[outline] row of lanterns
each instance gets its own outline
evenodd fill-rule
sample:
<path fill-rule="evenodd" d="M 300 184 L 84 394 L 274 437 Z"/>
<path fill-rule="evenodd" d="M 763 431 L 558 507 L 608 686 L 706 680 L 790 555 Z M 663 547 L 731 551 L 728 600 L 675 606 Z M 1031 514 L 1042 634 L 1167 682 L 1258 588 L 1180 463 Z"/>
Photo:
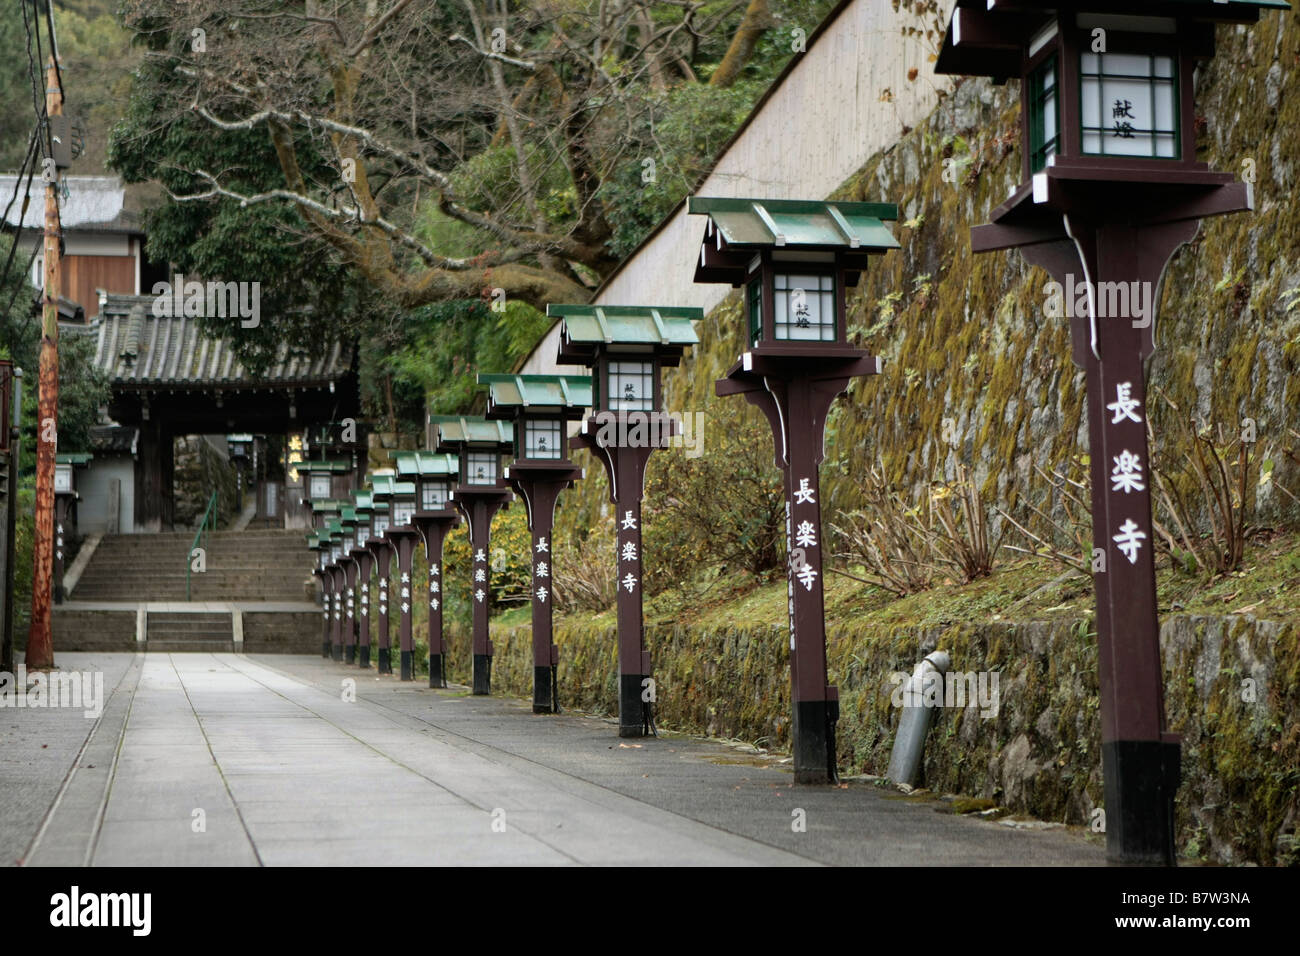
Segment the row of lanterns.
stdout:
<path fill-rule="evenodd" d="M 551 305 L 547 313 L 562 322 L 557 364 L 588 366 L 592 375 L 479 375 L 490 392 L 486 417 L 433 416 L 436 438 L 433 451 L 395 453 L 395 474 L 375 476 L 369 490 L 338 497 L 351 479 L 350 463 L 322 461 L 301 464 L 317 529 L 311 537 L 326 595 L 324 655 L 369 666 L 369 616 L 379 615 L 378 668 L 390 673 L 394 662 L 388 642 L 388 567 L 396 557 L 400 614 L 398 660 L 402 679 L 413 677 L 411 612 L 415 599 L 428 601 L 430 686 L 444 687 L 442 540 L 457 520 L 466 522 L 471 550 L 473 693 L 490 693 L 493 649 L 489 634 L 491 517 L 517 494 L 525 503 L 531 535 L 535 713 L 556 710 L 558 649 L 551 640 L 554 575 L 551 529 L 558 495 L 584 475 L 568 458 L 571 448 L 588 448 L 605 469 L 615 513 L 620 736 L 652 734 L 656 690 L 643 627 L 641 497 L 650 452 L 666 445 L 675 425 L 663 411 L 662 370 L 679 364 L 686 350 L 698 341 L 694 324 L 703 318 L 702 309 L 664 306 Z M 797 778 L 808 781 L 834 780 L 835 692 L 826 682 L 816 473 L 826 409 L 852 376 L 877 372 L 877 359 L 848 344 L 845 317 L 846 289 L 856 283 L 870 256 L 898 247 L 882 220 L 898 218 L 893 204 L 695 198 L 690 211 L 708 217 L 695 280 L 744 287 L 748 349 L 718 391 L 741 394 L 763 409 L 777 430 L 777 465 L 785 473 L 791 508 L 790 543 L 800 562 L 791 568 L 790 609 L 792 676 Z M 429 581 L 411 580 L 413 549 L 420 542 L 426 550 Z M 371 607 L 371 570 L 378 574 L 378 603 Z M 504 469 L 502 455 L 515 455 Z"/>
<path fill-rule="evenodd" d="M 1194 237 L 1202 217 L 1253 209 L 1252 186 L 1197 161 L 1194 70 L 1215 52 L 1215 25 L 1253 23 L 1263 7 L 1288 7 L 1282 0 L 1094 0 L 1045 5 L 1031 0 L 956 0 L 935 71 L 1021 81 L 1022 182 L 972 235 L 973 252 L 1015 248 L 1064 286 L 1071 280 L 1159 286 L 1171 254 Z M 374 550 L 385 582 L 387 548 L 396 548 L 402 577 L 402 675 L 409 678 L 409 554 L 416 537 L 423 536 L 430 563 L 429 599 L 436 602 L 442 534 L 460 515 L 468 522 L 474 556 L 474 691 L 489 689 L 491 646 L 487 633 L 488 525 L 514 489 L 527 502 L 533 547 L 535 685 L 534 710 L 554 709 L 556 647 L 550 643 L 549 536 L 555 498 L 581 474 L 566 458 L 567 423 L 595 407 L 567 446 L 589 448 L 607 471 L 617 521 L 620 736 L 650 733 L 654 686 L 641 621 L 641 488 L 652 443 L 632 441 L 634 417 L 661 413 L 660 372 L 697 341 L 691 325 L 701 310 L 659 307 L 550 306 L 563 323 L 558 362 L 591 367 L 593 376 L 480 376 L 493 392 L 487 420 L 439 418 L 437 455 L 398 459 L 398 477 L 343 506 L 315 536 L 339 647 L 340 597 L 355 585 L 346 566 Z M 834 781 L 838 691 L 827 682 L 818 470 L 829 407 L 854 377 L 879 373 L 880 360 L 847 341 L 846 296 L 873 255 L 899 247 L 883 221 L 898 219 L 893 204 L 691 198 L 688 211 L 709 217 L 694 274 L 697 282 L 721 282 L 743 290 L 746 350 L 715 388 L 719 395 L 742 395 L 768 418 L 786 490 L 793 762 L 798 783 Z M 1144 361 L 1154 349 L 1154 315 L 1101 316 L 1091 294 L 1083 314 L 1071 318 L 1072 359 L 1086 374 L 1090 433 L 1103 761 L 1110 856 L 1122 862 L 1172 862 L 1174 803 L 1180 764 L 1180 740 L 1166 729 L 1156 616 L 1149 491 L 1141 465 L 1147 460 Z M 440 619 L 430 616 L 431 683 L 442 683 Z M 513 449 L 516 459 L 498 478 L 499 455 Z"/>

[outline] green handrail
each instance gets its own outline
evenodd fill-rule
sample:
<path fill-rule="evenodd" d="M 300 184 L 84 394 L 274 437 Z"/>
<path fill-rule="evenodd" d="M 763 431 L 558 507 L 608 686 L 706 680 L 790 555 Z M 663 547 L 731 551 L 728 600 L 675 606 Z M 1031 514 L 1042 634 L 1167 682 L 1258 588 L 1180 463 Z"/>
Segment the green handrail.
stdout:
<path fill-rule="evenodd" d="M 206 542 L 206 535 L 210 518 L 213 532 L 217 529 L 218 512 L 217 512 L 218 492 L 214 490 L 210 497 L 202 519 L 192 542 L 186 558 L 186 601 L 190 601 L 191 591 L 191 574 L 193 567 L 193 556 L 195 549 L 200 547 L 201 542 Z"/>

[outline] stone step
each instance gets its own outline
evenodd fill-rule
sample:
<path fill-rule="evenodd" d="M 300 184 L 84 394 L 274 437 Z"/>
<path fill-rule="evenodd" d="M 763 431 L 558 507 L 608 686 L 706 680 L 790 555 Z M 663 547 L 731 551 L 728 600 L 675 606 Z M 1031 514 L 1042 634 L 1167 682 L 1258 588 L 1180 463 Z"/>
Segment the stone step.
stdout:
<path fill-rule="evenodd" d="M 216 639 L 194 640 L 155 639 L 147 641 L 144 650 L 148 652 L 171 653 L 203 652 L 212 653 L 230 653 L 236 650 L 233 640 L 220 640 Z"/>
<path fill-rule="evenodd" d="M 216 612 L 148 612 L 146 623 L 146 640 L 156 648 L 160 645 L 176 643 L 190 645 L 227 642 L 233 643 L 233 627 L 231 614 Z"/>

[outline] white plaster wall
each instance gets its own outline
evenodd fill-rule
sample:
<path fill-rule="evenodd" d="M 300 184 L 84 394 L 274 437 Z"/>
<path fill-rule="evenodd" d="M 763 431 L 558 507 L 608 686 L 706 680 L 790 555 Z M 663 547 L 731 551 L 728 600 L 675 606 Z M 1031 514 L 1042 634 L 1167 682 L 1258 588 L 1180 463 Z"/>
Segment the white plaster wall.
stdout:
<path fill-rule="evenodd" d="M 87 467 L 76 475 L 76 488 L 80 496 L 78 503 L 78 530 L 80 534 L 103 533 L 107 531 L 110 479 L 118 479 L 120 483 L 119 512 L 119 533 L 134 533 L 134 461 L 128 456 L 101 457 L 97 455 Z"/>

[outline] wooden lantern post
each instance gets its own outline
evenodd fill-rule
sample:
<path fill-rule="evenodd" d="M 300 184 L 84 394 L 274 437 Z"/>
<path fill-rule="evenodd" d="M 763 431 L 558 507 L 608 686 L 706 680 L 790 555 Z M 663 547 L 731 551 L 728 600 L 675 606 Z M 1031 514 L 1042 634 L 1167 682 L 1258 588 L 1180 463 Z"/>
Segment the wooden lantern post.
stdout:
<path fill-rule="evenodd" d="M 362 668 L 369 668 L 370 635 L 369 584 L 374 555 L 366 546 L 372 532 L 375 505 L 370 490 L 354 490 L 351 494 L 357 520 L 354 529 L 354 543 L 350 555 L 356 568 L 355 582 L 353 586 L 353 602 L 357 632 L 356 651 L 356 664 Z"/>
<path fill-rule="evenodd" d="M 343 605 L 343 662 L 348 665 L 354 665 L 356 658 L 356 605 L 355 598 L 358 572 L 359 568 L 353 554 L 357 546 L 356 540 L 357 529 L 362 520 L 356 513 L 355 508 L 351 505 L 344 505 L 341 510 L 340 519 L 344 534 L 340 547 L 339 562 L 344 578 Z"/>
<path fill-rule="evenodd" d="M 330 581 L 329 593 L 331 598 L 330 656 L 335 661 L 342 661 L 343 623 L 343 600 L 346 583 L 346 574 L 341 564 L 342 546 L 345 535 L 339 518 L 331 518 L 328 523 L 326 532 L 329 540 L 329 557 L 325 569 Z"/>
<path fill-rule="evenodd" d="M 653 704 L 657 698 L 650 657 L 644 646 L 641 506 L 646 465 L 653 449 L 667 446 L 677 423 L 662 410 L 661 369 L 678 365 L 686 348 L 699 342 L 691 322 L 703 318 L 702 309 L 645 306 L 548 305 L 548 315 L 563 319 L 558 363 L 592 367 L 594 414 L 583 421 L 581 432 L 571 438 L 571 447 L 590 449 L 605 468 L 616 513 L 618 594 L 617 603 L 619 646 L 619 736 L 640 737 L 653 732 Z"/>
<path fill-rule="evenodd" d="M 415 483 L 400 481 L 390 476 L 377 476 L 372 481 L 373 495 L 389 505 L 388 523 L 384 535 L 392 555 L 396 555 L 398 568 L 399 652 L 399 676 L 401 680 L 413 680 L 412 601 L 411 576 L 413 553 L 418 534 L 411 522 L 415 509 Z M 391 649 L 381 644 L 380 655 L 380 673 L 391 673 Z M 386 625 L 387 581 L 386 570 L 381 568 L 381 590 L 382 614 Z"/>
<path fill-rule="evenodd" d="M 366 610 L 368 624 L 371 605 L 370 594 L 371 568 L 376 578 L 378 635 L 376 661 L 378 673 L 391 673 L 390 642 L 388 620 L 388 579 L 392 558 L 392 549 L 386 536 L 389 523 L 390 505 L 382 492 L 392 477 L 377 477 L 371 481 L 371 529 L 364 546 L 371 556 L 363 586 L 362 600 Z M 361 666 L 369 667 L 371 645 L 368 627 L 362 637 Z"/>
<path fill-rule="evenodd" d="M 458 456 L 459 480 L 450 493 L 451 501 L 460 511 L 466 522 L 472 556 L 472 651 L 473 663 L 472 692 L 476 695 L 490 694 L 492 646 L 489 631 L 491 594 L 490 533 L 492 519 L 499 509 L 507 506 L 513 495 L 500 475 L 500 456 L 512 447 L 509 429 L 503 423 L 460 416 L 430 416 L 430 423 L 436 426 L 438 435 L 436 452 Z"/>
<path fill-rule="evenodd" d="M 554 576 L 552 531 L 556 504 L 561 492 L 583 477 L 583 471 L 568 460 L 567 422 L 580 419 L 592 402 L 590 377 L 550 375 L 479 375 L 478 381 L 491 387 L 486 417 L 513 423 L 515 460 L 505 471 L 506 480 L 526 504 L 531 540 L 532 587 L 531 591 L 534 674 L 533 713 L 558 713 L 558 649 L 553 640 L 553 584 Z"/>
<path fill-rule="evenodd" d="M 450 496 L 452 485 L 460 473 L 457 456 L 426 451 L 405 451 L 393 453 L 398 476 L 415 483 L 417 508 L 412 517 L 412 522 L 424 544 L 428 567 L 427 595 L 428 605 L 429 688 L 443 688 L 447 687 L 445 660 L 446 650 L 443 627 L 443 546 L 446 535 L 459 520 L 459 516 L 451 502 Z"/>
<path fill-rule="evenodd" d="M 958 0 L 935 68 L 938 73 L 1021 79 L 1022 182 L 984 225 L 972 229 L 972 252 L 1019 248 L 1026 261 L 1045 269 L 1058 285 L 1044 289 L 1047 318 L 1069 318 L 1073 363 L 1085 371 L 1094 530 L 1092 564 L 1096 598 L 1107 847 L 1111 861 L 1174 864 L 1174 800 L 1180 777 L 1180 738 L 1166 729 L 1155 583 L 1144 363 L 1154 350 L 1155 309 L 1165 269 L 1175 251 L 1196 236 L 1201 218 L 1253 209 L 1252 187 L 1196 160 L 1194 73 L 1197 61 L 1214 56 L 1216 23 L 1244 24 L 1258 20 L 1260 7 L 1288 7 L 1273 0 L 1132 0 L 1124 5 L 1098 0 L 1046 5 L 1024 2 Z"/>
<path fill-rule="evenodd" d="M 322 643 L 322 657 L 326 658 L 330 657 L 330 643 L 332 600 L 332 576 L 326 570 L 329 557 L 329 542 L 328 533 L 319 530 L 307 533 L 307 545 L 316 555 L 316 564 L 311 573 L 320 580 L 322 587 L 322 616 L 323 620 Z"/>
<path fill-rule="evenodd" d="M 695 277 L 696 282 L 724 282 L 743 289 L 749 348 L 716 386 L 717 395 L 741 394 L 764 413 L 773 431 L 776 464 L 785 478 L 788 563 L 787 579 L 793 716 L 792 729 L 795 780 L 801 784 L 837 781 L 835 730 L 839 714 L 838 689 L 829 684 L 826 661 L 819 468 L 824 456 L 825 420 L 836 397 L 846 392 L 852 378 L 880 372 L 880 359 L 852 346 L 847 339 L 847 289 L 855 285 L 870 256 L 899 247 L 883 221 L 898 218 L 893 204 L 690 198 L 689 212 L 709 216 Z"/>
<path fill-rule="evenodd" d="M 332 562 L 329 530 L 328 526 L 331 519 L 337 519 L 343 502 L 331 499 L 303 499 L 303 504 L 309 509 L 314 532 L 307 535 L 308 547 L 318 552 L 318 562 L 313 574 L 321 581 L 322 591 L 324 626 L 322 645 L 322 657 L 327 658 L 331 656 L 332 612 L 334 596 L 333 575 L 329 568 Z"/>

